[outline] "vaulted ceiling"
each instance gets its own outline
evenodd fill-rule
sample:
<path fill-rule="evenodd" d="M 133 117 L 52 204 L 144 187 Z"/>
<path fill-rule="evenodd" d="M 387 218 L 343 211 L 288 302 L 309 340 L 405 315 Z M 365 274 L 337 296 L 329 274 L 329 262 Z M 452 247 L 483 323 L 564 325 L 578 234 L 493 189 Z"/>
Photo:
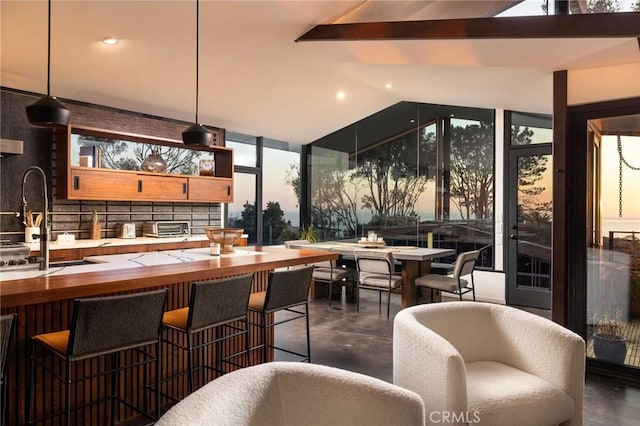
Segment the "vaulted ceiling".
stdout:
<path fill-rule="evenodd" d="M 640 61 L 640 53 L 636 38 L 360 41 L 294 41 L 317 24 L 434 19 L 492 16 L 519 1 L 200 1 L 200 122 L 230 130 L 298 143 L 308 143 L 397 102 L 408 101 L 550 113 L 552 98 L 552 74 L 555 70 L 584 68 Z M 195 0 L 155 1 L 54 1 L 52 5 L 51 44 L 51 95 L 191 122 L 195 115 Z M 46 93 L 47 47 L 47 2 L 6 0 L 0 4 L 2 45 L 0 83 L 5 87 L 41 93 Z M 109 36 L 120 38 L 119 44 L 109 47 L 100 41 Z M 343 90 L 346 98 L 339 100 L 335 94 Z"/>

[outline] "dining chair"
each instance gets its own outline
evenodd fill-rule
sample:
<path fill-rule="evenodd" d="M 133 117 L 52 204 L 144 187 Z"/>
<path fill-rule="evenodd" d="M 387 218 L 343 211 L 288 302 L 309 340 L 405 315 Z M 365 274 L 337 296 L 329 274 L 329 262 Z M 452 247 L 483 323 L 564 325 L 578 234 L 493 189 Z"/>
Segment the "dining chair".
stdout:
<path fill-rule="evenodd" d="M 331 261 L 317 262 L 311 264 L 314 268 L 312 278 L 314 283 L 324 283 L 328 285 L 328 291 L 329 307 L 331 307 L 333 291 L 333 285 L 336 284 L 346 287 L 350 286 L 355 287 L 357 272 L 355 269 L 347 267 L 341 267 L 335 259 Z M 310 244 L 309 240 L 303 239 L 305 240 L 293 240 L 285 241 L 285 247 L 304 245 Z"/>
<path fill-rule="evenodd" d="M 384 252 L 355 250 L 354 252 L 358 274 L 358 280 L 356 302 L 357 311 L 359 312 L 360 298 L 360 289 L 375 290 L 379 292 L 379 310 L 381 310 L 382 293 L 387 291 L 387 318 L 389 317 L 391 292 L 395 289 L 400 288 L 402 284 L 402 276 L 395 274 L 395 267 L 392 252 Z"/>
<path fill-rule="evenodd" d="M 335 284 L 346 287 L 350 286 L 355 287 L 357 274 L 357 271 L 351 268 L 341 267 L 336 260 L 314 263 L 314 270 L 312 276 L 314 283 L 324 283 L 328 284 L 328 291 L 329 307 L 331 307 L 333 292 L 333 285 Z"/>
<path fill-rule="evenodd" d="M 421 276 L 415 279 L 415 284 L 419 293 L 423 287 L 429 288 L 431 293 L 431 300 L 433 300 L 434 294 L 434 290 L 458 295 L 461 302 L 464 294 L 472 291 L 473 300 L 476 300 L 473 272 L 480 252 L 476 250 L 473 251 L 463 252 L 458 255 L 454 266 L 452 275 L 442 275 L 433 273 Z M 466 276 L 470 276 L 470 282 L 463 278 L 461 278 Z"/>

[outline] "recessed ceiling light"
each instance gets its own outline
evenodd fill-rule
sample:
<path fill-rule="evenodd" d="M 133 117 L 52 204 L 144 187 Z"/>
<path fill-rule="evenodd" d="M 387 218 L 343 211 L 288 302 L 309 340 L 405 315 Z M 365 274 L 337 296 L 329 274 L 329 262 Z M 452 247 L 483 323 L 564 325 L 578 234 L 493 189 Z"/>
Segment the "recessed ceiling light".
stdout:
<path fill-rule="evenodd" d="M 103 38 L 103 43 L 111 46 L 114 45 L 118 44 L 119 40 L 116 38 L 112 37 L 108 37 L 104 39 Z"/>
<path fill-rule="evenodd" d="M 337 99 L 341 100 L 345 99 L 346 95 L 344 91 L 339 91 L 336 96 L 337 96 Z"/>
<path fill-rule="evenodd" d="M 392 87 L 393 87 L 391 83 L 387 83 L 385 86 L 386 89 L 392 89 Z"/>

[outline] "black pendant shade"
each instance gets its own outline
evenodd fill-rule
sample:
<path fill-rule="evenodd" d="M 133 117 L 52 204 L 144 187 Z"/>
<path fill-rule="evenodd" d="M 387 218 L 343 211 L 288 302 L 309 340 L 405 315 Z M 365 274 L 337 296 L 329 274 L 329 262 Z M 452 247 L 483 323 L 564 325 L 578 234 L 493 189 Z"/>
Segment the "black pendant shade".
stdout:
<path fill-rule="evenodd" d="M 182 139 L 184 144 L 192 145 L 196 145 L 211 146 L 213 139 L 213 135 L 206 128 L 201 125 L 196 123 L 190 126 L 182 132 Z"/>
<path fill-rule="evenodd" d="M 41 97 L 36 101 L 26 107 L 26 112 L 28 120 L 31 125 L 49 127 L 64 126 L 68 126 L 71 116 L 71 111 L 68 109 L 55 97 L 50 96 L 50 76 L 51 54 L 51 0 L 48 0 L 48 22 L 47 29 L 48 33 L 47 40 L 47 95 Z"/>
<path fill-rule="evenodd" d="M 196 0 L 196 62 L 195 66 L 196 70 L 196 76 L 195 121 L 197 121 L 182 132 L 182 139 L 184 144 L 189 145 L 198 145 L 209 146 L 212 144 L 213 136 L 207 129 L 198 123 L 198 117 L 199 71 L 199 0 Z"/>
<path fill-rule="evenodd" d="M 43 96 L 33 103 L 26 107 L 27 117 L 31 125 L 40 126 L 52 127 L 55 126 L 66 126 L 69 124 L 71 116 L 71 111 L 64 106 L 56 97 L 49 96 Z"/>

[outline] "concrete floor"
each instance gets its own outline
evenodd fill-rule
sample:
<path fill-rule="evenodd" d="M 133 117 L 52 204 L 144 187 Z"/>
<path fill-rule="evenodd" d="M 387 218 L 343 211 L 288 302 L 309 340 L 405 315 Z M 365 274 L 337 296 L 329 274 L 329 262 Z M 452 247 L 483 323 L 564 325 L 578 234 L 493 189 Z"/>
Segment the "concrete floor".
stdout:
<path fill-rule="evenodd" d="M 400 295 L 392 294 L 391 315 L 386 319 L 386 307 L 384 294 L 382 310 L 379 314 L 377 293 L 372 291 L 361 291 L 360 314 L 356 312 L 355 303 L 346 303 L 343 295 L 342 300 L 335 299 L 329 309 L 327 299 L 316 299 L 310 304 L 311 342 L 311 354 L 312 362 L 358 372 L 392 382 L 392 344 L 393 318 L 400 308 Z M 636 426 L 640 417 L 640 388 L 612 379 L 596 375 L 588 374 L 586 378 L 584 413 L 584 425 L 599 425 Z M 305 335 L 304 321 L 300 320 L 281 325 L 276 328 L 276 343 L 299 351 L 304 349 Z M 276 360 L 294 360 L 289 354 L 277 353 Z"/>

